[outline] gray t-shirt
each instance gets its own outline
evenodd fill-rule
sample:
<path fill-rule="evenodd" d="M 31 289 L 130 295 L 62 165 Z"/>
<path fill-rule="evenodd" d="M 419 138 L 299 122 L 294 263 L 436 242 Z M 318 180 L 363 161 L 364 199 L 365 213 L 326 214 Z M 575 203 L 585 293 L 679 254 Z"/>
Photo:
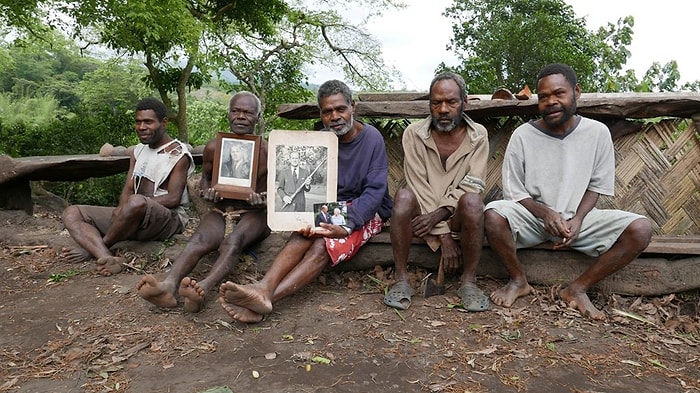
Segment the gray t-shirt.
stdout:
<path fill-rule="evenodd" d="M 558 137 L 536 127 L 533 122 L 521 125 L 514 131 L 506 150 L 502 170 L 503 196 L 505 200 L 518 201 L 531 198 L 549 207 L 560 214 L 565 219 L 573 218 L 586 190 L 609 196 L 614 195 L 615 171 L 614 150 L 610 133 L 606 125 L 594 120 L 581 117 L 579 123 L 563 137 Z"/>

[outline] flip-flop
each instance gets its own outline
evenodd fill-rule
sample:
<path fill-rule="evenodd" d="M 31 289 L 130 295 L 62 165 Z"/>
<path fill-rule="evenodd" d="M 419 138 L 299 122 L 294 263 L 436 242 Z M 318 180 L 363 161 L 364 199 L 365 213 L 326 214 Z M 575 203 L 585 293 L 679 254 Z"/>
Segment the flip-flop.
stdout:
<path fill-rule="evenodd" d="M 488 310 L 490 304 L 488 296 L 485 295 L 481 289 L 474 285 L 467 284 L 461 287 L 456 291 L 462 302 L 462 306 L 468 311 L 479 312 Z"/>
<path fill-rule="evenodd" d="M 384 304 L 391 307 L 402 310 L 408 309 L 411 303 L 411 297 L 415 292 L 408 282 L 404 281 L 399 281 L 387 292 L 384 298 Z"/>

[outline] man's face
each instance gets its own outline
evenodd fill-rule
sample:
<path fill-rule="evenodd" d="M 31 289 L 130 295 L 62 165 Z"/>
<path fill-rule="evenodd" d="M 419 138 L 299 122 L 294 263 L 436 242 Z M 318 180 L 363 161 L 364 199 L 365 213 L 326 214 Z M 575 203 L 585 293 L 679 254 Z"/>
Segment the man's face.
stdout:
<path fill-rule="evenodd" d="M 448 79 L 442 80 L 435 83 L 430 93 L 430 110 L 432 118 L 432 125 L 434 129 L 443 132 L 449 132 L 456 128 L 461 120 L 464 109 L 464 97 L 461 96 L 459 87 L 455 81 Z"/>
<path fill-rule="evenodd" d="M 566 132 L 572 124 L 570 122 L 577 111 L 576 100 L 580 92 L 578 85 L 573 89 L 571 85 L 562 74 L 553 74 L 540 79 L 537 86 L 538 108 L 544 122 L 549 129 L 554 132 Z"/>
<path fill-rule="evenodd" d="M 242 160 L 242 149 L 240 145 L 236 144 L 233 144 L 231 150 L 231 157 L 234 162 L 237 162 Z"/>
<path fill-rule="evenodd" d="M 163 119 L 163 122 L 159 121 L 156 114 L 153 110 L 150 109 L 146 110 L 141 110 L 136 112 L 135 117 L 135 130 L 141 143 L 150 145 L 153 144 L 158 144 L 165 133 L 165 127 L 167 123 L 167 119 Z"/>
<path fill-rule="evenodd" d="M 339 93 L 330 96 L 321 98 L 320 112 L 322 121 L 325 127 L 326 128 L 332 131 L 338 136 L 342 136 L 348 133 L 354 125 L 354 102 L 349 104 L 347 103 L 343 94 Z"/>
<path fill-rule="evenodd" d="M 230 104 L 228 115 L 228 119 L 231 132 L 238 134 L 253 134 L 259 118 L 257 114 L 257 106 L 254 98 L 246 95 L 242 95 L 234 97 Z"/>
<path fill-rule="evenodd" d="M 299 162 L 299 154 L 297 153 L 291 153 L 290 156 L 290 163 L 292 167 L 294 167 L 298 166 Z"/>

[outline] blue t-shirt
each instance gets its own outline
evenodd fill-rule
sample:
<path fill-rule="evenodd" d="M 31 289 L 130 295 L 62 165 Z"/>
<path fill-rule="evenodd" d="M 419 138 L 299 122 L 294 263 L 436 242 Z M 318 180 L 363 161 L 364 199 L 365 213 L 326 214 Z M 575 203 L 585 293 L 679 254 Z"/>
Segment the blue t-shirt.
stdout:
<path fill-rule="evenodd" d="M 391 216 L 392 204 L 388 188 L 388 160 L 384 140 L 380 132 L 372 126 L 365 124 L 359 134 L 350 143 L 339 143 L 338 166 L 338 181 L 337 200 L 349 202 L 346 225 L 353 230 L 362 226 L 378 213 L 383 220 L 387 220 Z"/>

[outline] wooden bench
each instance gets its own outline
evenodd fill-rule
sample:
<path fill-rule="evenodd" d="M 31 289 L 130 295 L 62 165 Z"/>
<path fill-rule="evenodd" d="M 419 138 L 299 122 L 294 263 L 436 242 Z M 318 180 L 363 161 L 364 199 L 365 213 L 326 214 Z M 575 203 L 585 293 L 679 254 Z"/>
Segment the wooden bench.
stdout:
<path fill-rule="evenodd" d="M 29 214 L 33 213 L 30 182 L 39 180 L 58 181 L 79 181 L 94 177 L 104 177 L 127 172 L 129 167 L 129 157 L 124 155 L 114 156 L 101 156 L 97 154 L 90 154 L 86 155 L 40 156 L 24 157 L 15 159 L 4 155 L 0 155 L 0 209 L 23 210 Z M 193 157 L 196 164 L 201 165 L 202 159 L 201 153 L 194 153 Z"/>

